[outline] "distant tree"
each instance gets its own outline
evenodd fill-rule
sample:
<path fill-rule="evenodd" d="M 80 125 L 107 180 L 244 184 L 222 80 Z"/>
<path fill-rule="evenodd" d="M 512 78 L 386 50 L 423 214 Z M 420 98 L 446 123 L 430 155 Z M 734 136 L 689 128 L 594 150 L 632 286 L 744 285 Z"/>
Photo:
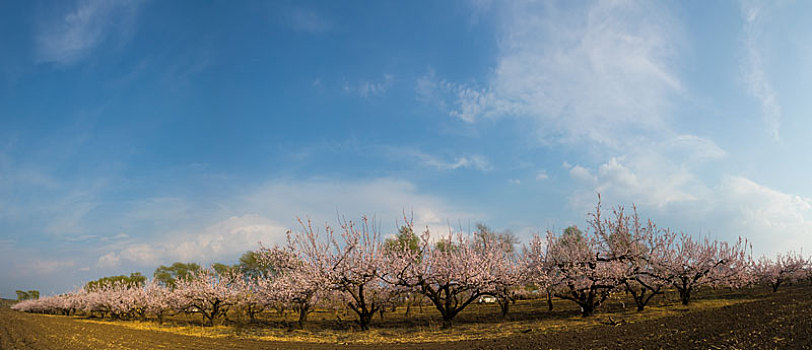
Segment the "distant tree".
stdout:
<path fill-rule="evenodd" d="M 395 237 L 386 239 L 384 243 L 386 251 L 391 251 L 396 250 L 407 249 L 411 251 L 418 251 L 420 242 L 419 238 L 414 232 L 410 225 L 404 225 L 400 227 L 398 234 Z"/>
<path fill-rule="evenodd" d="M 511 254 L 515 252 L 515 246 L 520 243 L 514 232 L 507 230 L 500 232 L 495 232 L 486 225 L 482 223 L 477 223 L 473 242 L 474 246 L 483 247 L 486 243 L 491 244 L 495 244 L 506 253 Z"/>
<path fill-rule="evenodd" d="M 35 300 L 39 299 L 39 291 L 37 290 L 21 291 L 23 290 L 16 290 L 17 297 L 17 301 L 30 300 Z"/>
<path fill-rule="evenodd" d="M 454 249 L 454 243 L 450 240 L 442 238 L 435 243 L 434 247 L 437 251 L 444 252 L 451 252 L 456 249 Z"/>
<path fill-rule="evenodd" d="M 228 276 L 234 274 L 234 273 L 239 271 L 239 265 L 229 265 L 221 263 L 213 263 L 211 266 L 218 275 L 223 276 Z"/>
<path fill-rule="evenodd" d="M 257 251 L 247 251 L 239 258 L 239 262 L 238 266 L 241 273 L 248 278 L 266 278 L 271 277 L 274 273 L 275 267 L 265 262 L 259 258 Z"/>
<path fill-rule="evenodd" d="M 171 289 L 175 287 L 177 279 L 189 279 L 202 270 L 198 264 L 194 263 L 186 263 L 176 262 L 169 266 L 160 265 L 155 271 L 153 275 L 154 279 L 160 284 Z"/>
<path fill-rule="evenodd" d="M 123 275 L 104 277 L 97 280 L 86 283 L 85 288 L 86 290 L 91 291 L 98 289 L 101 287 L 116 284 L 120 284 L 129 287 L 143 287 L 146 282 L 146 277 L 139 272 L 135 272 L 130 274 L 130 276 Z"/>

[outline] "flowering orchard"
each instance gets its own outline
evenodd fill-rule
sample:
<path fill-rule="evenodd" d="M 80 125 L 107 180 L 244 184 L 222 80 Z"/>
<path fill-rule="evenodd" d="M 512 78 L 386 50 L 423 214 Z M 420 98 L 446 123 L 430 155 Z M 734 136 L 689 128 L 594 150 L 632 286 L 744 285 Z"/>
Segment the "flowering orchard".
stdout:
<path fill-rule="evenodd" d="M 90 284 L 75 292 L 19 302 L 12 308 L 21 311 L 73 315 L 78 314 L 116 319 L 146 319 L 151 316 L 161 323 L 168 314 L 199 314 L 205 324 L 211 325 L 228 319 L 229 314 L 242 313 L 253 321 L 256 315 L 266 311 L 295 312 L 298 326 L 305 327 L 309 313 L 316 309 L 350 310 L 360 330 L 368 330 L 376 314 L 402 306 L 410 307 L 414 301 L 435 307 L 444 327 L 451 327 L 458 314 L 483 297 L 490 296 L 498 302 L 503 316 L 508 313 L 510 304 L 518 298 L 528 298 L 537 294 L 552 297 L 568 300 L 578 305 L 584 317 L 593 314 L 612 296 L 620 294 L 631 296 L 640 312 L 654 297 L 675 289 L 683 305 L 688 305 L 695 291 L 705 287 L 723 287 L 738 288 L 763 284 L 775 291 L 782 285 L 812 278 L 810 260 L 797 253 L 780 254 L 774 260 L 765 257 L 752 261 L 747 241 L 740 239 L 732 243 L 701 239 L 659 228 L 650 220 L 641 220 L 635 207 L 630 213 L 622 207 L 614 208 L 607 216 L 599 203 L 589 217 L 584 231 L 573 226 L 558 234 L 535 235 L 520 252 L 514 249 L 511 238 L 487 232 L 484 224 L 472 235 L 451 232 L 437 237 L 427 229 L 416 235 L 412 222 L 407 219 L 396 238 L 383 239 L 377 227 L 365 218 L 358 222 L 341 220 L 336 227 L 315 228 L 310 221 L 300 221 L 301 230 L 289 233 L 286 244 L 260 248 L 251 253 L 256 262 L 270 268 L 262 273 L 250 273 L 216 266 L 195 270 L 169 283 L 156 278 L 148 283 L 126 283 L 116 280 Z"/>

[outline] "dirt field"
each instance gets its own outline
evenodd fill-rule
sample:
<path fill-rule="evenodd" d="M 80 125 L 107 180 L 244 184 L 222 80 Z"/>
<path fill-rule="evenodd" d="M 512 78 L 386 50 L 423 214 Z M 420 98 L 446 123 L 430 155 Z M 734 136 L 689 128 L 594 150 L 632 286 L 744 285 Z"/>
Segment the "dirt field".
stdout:
<path fill-rule="evenodd" d="M 415 349 L 523 349 L 528 348 L 559 349 L 602 348 L 617 349 L 696 349 L 730 348 L 749 349 L 812 349 L 812 287 L 804 286 L 784 289 L 775 294 L 762 293 L 753 301 L 736 304 L 713 310 L 689 311 L 651 321 L 587 327 L 544 333 L 530 329 L 526 334 L 501 339 L 440 343 L 365 345 L 318 344 L 262 341 L 232 337 L 212 338 L 188 336 L 158 331 L 131 329 L 112 323 L 87 322 L 76 318 L 18 313 L 5 308 L 0 309 L 0 349 L 290 349 L 313 348 L 388 349 L 398 348 Z M 606 318 L 607 313 L 595 317 Z"/>

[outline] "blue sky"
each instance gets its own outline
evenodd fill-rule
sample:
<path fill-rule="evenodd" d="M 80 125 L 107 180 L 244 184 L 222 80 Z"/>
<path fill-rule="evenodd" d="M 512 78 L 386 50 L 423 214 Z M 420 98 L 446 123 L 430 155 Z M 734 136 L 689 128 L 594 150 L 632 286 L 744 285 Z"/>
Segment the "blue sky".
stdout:
<path fill-rule="evenodd" d="M 15 289 L 38 289 L 47 294 L 63 292 L 101 276 L 139 271 L 149 274 L 159 265 L 176 261 L 233 262 L 245 250 L 283 241 L 286 229 L 295 228 L 297 215 L 326 223 L 340 213 L 350 218 L 374 216 L 383 232 L 393 232 L 404 211 L 413 212 L 417 223 L 440 232 L 484 222 L 497 229 L 511 229 L 525 241 L 535 233 L 583 223 L 599 192 L 607 205 L 636 203 L 641 214 L 675 230 L 727 240 L 749 237 L 756 255 L 812 247 L 812 137 L 812 56 L 811 2 L 541 2 L 477 1 L 333 2 L 32 1 L 0 3 L 0 265 L 0 296 L 12 297 Z"/>

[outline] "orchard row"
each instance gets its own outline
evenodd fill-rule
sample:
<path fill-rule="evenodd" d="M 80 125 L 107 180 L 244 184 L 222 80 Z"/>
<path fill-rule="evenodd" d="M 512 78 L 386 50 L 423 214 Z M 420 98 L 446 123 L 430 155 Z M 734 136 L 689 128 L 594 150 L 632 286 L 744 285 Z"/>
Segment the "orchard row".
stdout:
<path fill-rule="evenodd" d="M 377 229 L 364 218 L 358 223 L 342 220 L 337 227 L 326 226 L 323 231 L 316 230 L 309 221 L 300 221 L 302 230 L 288 233 L 287 245 L 261 247 L 253 253 L 266 269 L 261 273 L 247 274 L 238 270 L 202 269 L 171 283 L 154 279 L 147 283 L 127 283 L 120 281 L 93 284 L 75 292 L 17 303 L 13 308 L 22 311 L 49 313 L 97 315 L 120 319 L 146 318 L 149 314 L 161 321 L 167 314 L 199 312 L 208 324 L 213 324 L 230 310 L 244 312 L 253 320 L 256 313 L 269 309 L 297 311 L 299 325 L 303 326 L 314 308 L 348 308 L 352 310 L 361 329 L 368 329 L 375 312 L 415 302 L 430 301 L 442 318 L 444 327 L 450 327 L 455 317 L 470 304 L 485 296 L 495 298 L 505 316 L 515 298 L 537 295 L 567 299 L 581 307 L 583 317 L 592 314 L 614 293 L 630 294 L 640 312 L 655 297 L 668 289 L 677 290 L 682 304 L 689 304 L 693 292 L 704 287 L 741 287 L 760 283 L 769 285 L 775 291 L 783 284 L 812 277 L 811 261 L 795 253 L 753 260 L 746 240 L 727 242 L 694 238 L 689 235 L 658 228 L 651 220 L 641 221 L 635 209 L 630 215 L 620 206 L 605 216 L 599 203 L 590 215 L 584 232 L 573 226 L 558 234 L 537 235 L 518 253 L 509 236 L 493 233 L 482 226 L 472 235 L 450 233 L 437 238 L 427 229 L 421 234 L 416 234 L 411 220 L 406 219 L 397 237 L 383 240 Z"/>

